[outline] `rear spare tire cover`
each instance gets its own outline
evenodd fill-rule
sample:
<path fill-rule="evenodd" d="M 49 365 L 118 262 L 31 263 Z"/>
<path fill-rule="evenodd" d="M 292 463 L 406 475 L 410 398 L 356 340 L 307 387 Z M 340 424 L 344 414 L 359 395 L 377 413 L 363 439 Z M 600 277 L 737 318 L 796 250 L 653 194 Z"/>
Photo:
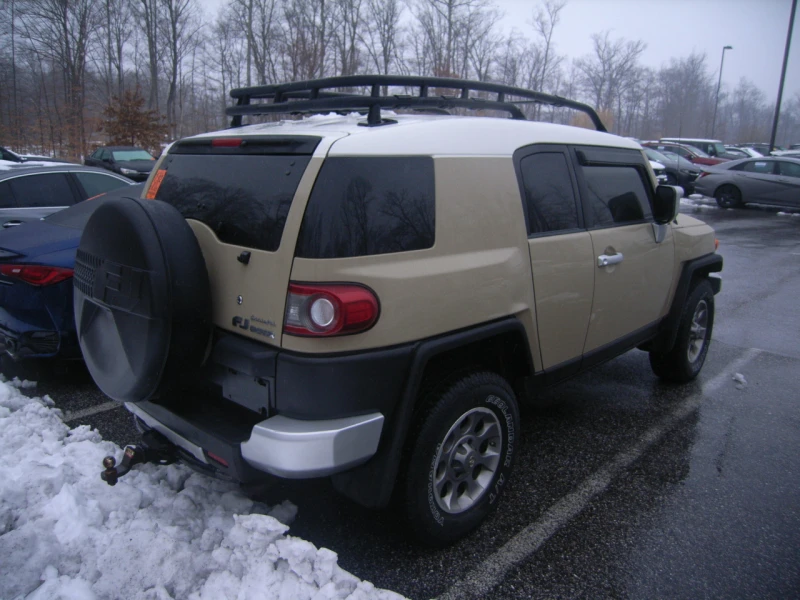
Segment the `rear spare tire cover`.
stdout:
<path fill-rule="evenodd" d="M 110 199 L 94 212 L 85 226 L 77 252 L 74 274 L 74 310 L 79 343 L 88 369 L 100 389 L 111 398 L 123 402 L 139 402 L 151 398 L 162 385 L 187 374 L 201 365 L 211 336 L 211 297 L 206 265 L 197 241 L 189 225 L 174 207 L 161 201 L 132 198 Z"/>

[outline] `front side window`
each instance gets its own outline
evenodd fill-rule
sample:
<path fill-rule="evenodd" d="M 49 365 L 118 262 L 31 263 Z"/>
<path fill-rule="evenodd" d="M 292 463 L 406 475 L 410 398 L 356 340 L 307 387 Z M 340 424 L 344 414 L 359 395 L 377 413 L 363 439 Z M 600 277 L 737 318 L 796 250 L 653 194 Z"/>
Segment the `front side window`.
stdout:
<path fill-rule="evenodd" d="M 296 248 L 296 256 L 304 258 L 342 258 L 391 253 L 425 249 L 433 246 L 435 234 L 434 171 L 432 157 L 331 157 L 326 160 L 319 173 L 307 205 Z"/>
<path fill-rule="evenodd" d="M 583 166 L 582 171 L 588 193 L 589 210 L 592 216 L 594 227 L 606 227 L 643 221 L 652 215 L 646 190 L 640 171 L 634 166 Z"/>
<path fill-rule="evenodd" d="M 66 175 L 62 173 L 49 173 L 24 176 L 14 178 L 9 181 L 13 194 L 20 207 L 44 207 L 67 206 L 74 204 L 74 196 Z"/>
<path fill-rule="evenodd" d="M 523 158 L 519 163 L 524 186 L 528 228 L 528 235 L 563 230 L 577 229 L 579 225 L 577 207 L 566 156 L 558 152 L 540 152 Z"/>

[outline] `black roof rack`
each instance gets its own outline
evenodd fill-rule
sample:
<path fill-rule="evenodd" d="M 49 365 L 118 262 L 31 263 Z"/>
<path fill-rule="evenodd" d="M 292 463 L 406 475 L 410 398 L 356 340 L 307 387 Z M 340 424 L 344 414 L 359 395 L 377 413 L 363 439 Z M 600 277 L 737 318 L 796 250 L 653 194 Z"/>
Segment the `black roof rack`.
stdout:
<path fill-rule="evenodd" d="M 432 110 L 439 112 L 454 108 L 507 111 L 515 119 L 526 119 L 519 105 L 534 103 L 575 109 L 588 115 L 599 132 L 607 131 L 595 110 L 588 105 L 557 96 L 501 84 L 451 78 L 384 75 L 355 75 L 234 89 L 229 93 L 238 103 L 226 109 L 226 114 L 232 117 L 231 127 L 242 126 L 242 115 L 285 114 L 354 111 L 367 111 L 367 125 L 375 126 L 387 123 L 381 119 L 380 110 L 402 108 Z M 381 90 L 390 87 L 419 88 L 416 95 L 381 94 Z M 370 87 L 370 95 L 340 90 L 358 87 Z M 497 95 L 492 98 L 471 97 L 470 92 L 484 92 Z M 272 100 L 264 103 L 251 104 L 252 99 Z M 455 90 L 455 95 L 443 95 L 443 90 Z M 436 95 L 430 95 L 432 89 Z"/>

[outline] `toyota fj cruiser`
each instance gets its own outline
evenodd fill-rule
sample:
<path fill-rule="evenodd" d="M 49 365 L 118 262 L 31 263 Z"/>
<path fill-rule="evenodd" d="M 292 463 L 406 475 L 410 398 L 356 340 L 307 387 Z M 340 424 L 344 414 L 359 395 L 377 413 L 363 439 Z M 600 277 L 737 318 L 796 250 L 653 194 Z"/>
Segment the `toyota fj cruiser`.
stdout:
<path fill-rule="evenodd" d="M 653 372 L 667 380 L 686 383 L 699 373 L 709 348 L 721 261 L 710 226 L 677 212 L 679 189 L 658 185 L 639 144 L 605 132 L 595 110 L 577 102 L 504 85 L 439 78 L 356 76 L 233 90 L 232 129 L 179 140 L 164 153 L 149 178 L 142 198 L 119 199 L 100 206 L 86 225 L 77 255 L 74 286 L 76 323 L 86 364 L 103 393 L 126 404 L 143 433 L 144 446 L 128 448 L 121 467 L 109 456 L 103 478 L 112 484 L 137 461 L 181 459 L 208 473 L 246 483 L 270 476 L 301 478 L 331 476 L 336 490 L 368 507 L 383 507 L 396 495 L 415 534 L 425 542 L 445 545 L 477 527 L 494 507 L 509 481 L 521 434 L 518 402 L 530 393 L 638 347 L 649 352 Z M 585 111 L 600 131 L 527 121 L 520 105 L 530 101 Z M 318 113 L 305 119 L 242 125 L 243 115 Z M 471 109 L 508 112 L 512 118 L 449 115 Z"/>

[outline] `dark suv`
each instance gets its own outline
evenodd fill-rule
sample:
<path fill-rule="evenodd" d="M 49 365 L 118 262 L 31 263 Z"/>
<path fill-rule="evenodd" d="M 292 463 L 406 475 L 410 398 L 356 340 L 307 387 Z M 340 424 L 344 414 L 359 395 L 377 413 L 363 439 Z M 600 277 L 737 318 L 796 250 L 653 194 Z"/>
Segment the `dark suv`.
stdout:
<path fill-rule="evenodd" d="M 107 169 L 125 176 L 134 181 L 145 181 L 153 168 L 156 159 L 146 150 L 131 146 L 111 146 L 98 149 L 83 161 L 85 165 Z"/>

